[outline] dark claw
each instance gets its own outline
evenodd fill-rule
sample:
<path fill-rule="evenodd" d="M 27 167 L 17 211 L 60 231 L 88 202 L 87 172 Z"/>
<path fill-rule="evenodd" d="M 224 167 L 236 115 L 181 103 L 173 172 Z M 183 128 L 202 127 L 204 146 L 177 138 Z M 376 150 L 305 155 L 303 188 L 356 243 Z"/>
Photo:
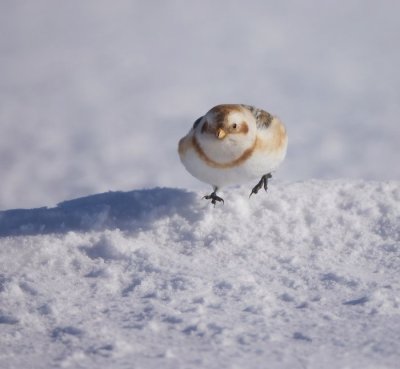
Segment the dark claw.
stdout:
<path fill-rule="evenodd" d="M 264 182 L 264 190 L 267 191 L 268 189 L 268 179 L 271 179 L 272 177 L 272 176 L 269 172 L 268 174 L 263 177 L 265 177 Z"/>
<path fill-rule="evenodd" d="M 211 202 L 215 207 L 216 202 L 220 202 L 224 203 L 224 200 L 220 197 L 216 195 L 216 190 L 209 195 L 204 196 L 203 199 L 211 200 Z"/>
<path fill-rule="evenodd" d="M 264 187 L 264 190 L 267 191 L 268 187 L 268 179 L 272 178 L 272 176 L 269 172 L 268 174 L 262 176 L 259 182 L 253 188 L 249 196 L 249 199 L 253 194 L 257 194 L 261 187 Z"/>

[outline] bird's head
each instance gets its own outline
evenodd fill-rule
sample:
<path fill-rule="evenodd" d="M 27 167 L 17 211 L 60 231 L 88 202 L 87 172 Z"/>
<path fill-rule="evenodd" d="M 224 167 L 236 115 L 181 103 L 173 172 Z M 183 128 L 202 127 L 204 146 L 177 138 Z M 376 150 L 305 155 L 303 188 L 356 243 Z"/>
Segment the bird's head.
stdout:
<path fill-rule="evenodd" d="M 223 161 L 228 161 L 241 155 L 243 151 L 254 145 L 257 130 L 255 118 L 249 110 L 240 105 L 228 104 L 223 105 L 217 105 L 210 110 L 202 117 L 196 120 L 193 126 L 193 133 L 200 146 L 213 158 L 219 158 Z"/>
<path fill-rule="evenodd" d="M 229 141 L 230 142 L 243 141 L 241 142 L 254 139 L 256 132 L 256 127 L 253 115 L 246 109 L 239 105 L 229 104 L 224 105 L 217 105 L 210 110 L 202 117 L 195 122 L 193 127 L 196 135 L 199 140 L 211 140 L 223 142 Z"/>

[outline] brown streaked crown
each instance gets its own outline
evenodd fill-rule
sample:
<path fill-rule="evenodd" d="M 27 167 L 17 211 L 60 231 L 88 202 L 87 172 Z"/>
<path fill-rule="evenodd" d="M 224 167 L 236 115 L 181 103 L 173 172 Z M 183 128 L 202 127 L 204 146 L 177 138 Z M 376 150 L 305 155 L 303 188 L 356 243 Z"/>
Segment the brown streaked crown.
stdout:
<path fill-rule="evenodd" d="M 214 117 L 217 124 L 218 125 L 222 125 L 229 113 L 233 111 L 241 111 L 241 105 L 237 104 L 222 104 L 220 105 L 214 106 L 207 114 L 211 113 Z"/>

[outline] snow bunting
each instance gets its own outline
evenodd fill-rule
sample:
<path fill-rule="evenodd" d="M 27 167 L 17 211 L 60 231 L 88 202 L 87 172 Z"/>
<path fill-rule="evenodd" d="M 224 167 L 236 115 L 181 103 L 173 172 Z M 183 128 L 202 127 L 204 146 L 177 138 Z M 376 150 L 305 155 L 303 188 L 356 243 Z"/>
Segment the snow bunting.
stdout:
<path fill-rule="evenodd" d="M 239 104 L 226 104 L 215 106 L 204 115 L 196 120 L 188 134 L 179 141 L 179 155 L 182 162 L 188 172 L 201 181 L 213 185 L 213 192 L 203 198 L 210 200 L 214 206 L 217 202 L 223 202 L 222 198 L 217 195 L 217 191 L 224 186 L 239 184 L 260 178 L 259 182 L 252 189 L 250 195 L 255 194 L 263 187 L 267 190 L 268 179 L 272 177 L 271 172 L 275 170 L 285 158 L 288 141 L 285 128 L 281 121 L 276 117 L 263 110 L 249 105 Z"/>

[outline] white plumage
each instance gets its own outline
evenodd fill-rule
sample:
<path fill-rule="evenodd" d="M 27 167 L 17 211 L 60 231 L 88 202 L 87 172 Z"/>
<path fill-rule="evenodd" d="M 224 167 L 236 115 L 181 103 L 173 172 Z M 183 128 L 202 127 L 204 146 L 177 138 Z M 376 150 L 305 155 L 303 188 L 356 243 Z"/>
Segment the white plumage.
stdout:
<path fill-rule="evenodd" d="M 213 202 L 224 201 L 215 194 L 220 187 L 242 183 L 261 178 L 260 182 L 253 188 L 251 194 L 258 192 L 262 185 L 267 189 L 267 180 L 271 177 L 270 173 L 276 169 L 285 158 L 287 146 L 287 137 L 285 128 L 280 120 L 265 111 L 249 105 L 237 104 L 216 105 L 195 122 L 187 135 L 179 141 L 179 155 L 184 166 L 192 175 L 201 181 L 212 185 L 214 189 L 213 193 L 205 197 Z"/>

